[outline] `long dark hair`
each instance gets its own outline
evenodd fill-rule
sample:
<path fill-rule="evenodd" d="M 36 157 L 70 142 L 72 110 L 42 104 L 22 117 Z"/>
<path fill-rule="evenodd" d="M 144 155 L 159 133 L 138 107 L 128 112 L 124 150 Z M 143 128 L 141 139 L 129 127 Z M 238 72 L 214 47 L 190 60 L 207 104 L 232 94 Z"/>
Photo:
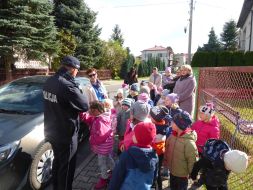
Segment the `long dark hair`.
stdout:
<path fill-rule="evenodd" d="M 136 68 L 135 67 L 131 67 L 130 71 L 129 72 L 129 77 L 133 77 L 132 78 L 136 76 Z"/>

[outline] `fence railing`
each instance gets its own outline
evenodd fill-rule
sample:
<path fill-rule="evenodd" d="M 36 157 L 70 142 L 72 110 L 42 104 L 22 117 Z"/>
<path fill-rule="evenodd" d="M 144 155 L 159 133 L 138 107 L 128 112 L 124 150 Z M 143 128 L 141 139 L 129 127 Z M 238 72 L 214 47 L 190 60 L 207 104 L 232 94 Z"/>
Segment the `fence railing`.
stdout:
<path fill-rule="evenodd" d="M 217 115 L 221 122 L 221 138 L 227 141 L 233 149 L 238 149 L 247 153 L 250 157 L 249 162 L 249 166 L 246 173 L 240 174 L 239 175 L 231 174 L 229 180 L 229 189 L 236 190 L 253 190 L 253 116 L 253 67 L 218 67 L 216 68 L 201 68 L 199 71 L 199 77 L 198 96 L 197 103 L 198 107 L 206 102 L 213 102 Z"/>
<path fill-rule="evenodd" d="M 4 69 L 0 69 L 0 85 L 2 85 L 13 80 L 23 77 L 27 76 L 40 75 L 53 75 L 54 73 L 53 71 L 49 71 L 46 69 L 20 69 L 12 70 L 11 73 L 11 78 L 9 79 L 6 78 L 6 74 Z M 111 70 L 98 70 L 97 72 L 100 80 L 104 80 L 111 79 Z M 87 77 L 86 72 L 85 70 L 82 70 L 78 72 L 78 76 L 80 76 Z"/>

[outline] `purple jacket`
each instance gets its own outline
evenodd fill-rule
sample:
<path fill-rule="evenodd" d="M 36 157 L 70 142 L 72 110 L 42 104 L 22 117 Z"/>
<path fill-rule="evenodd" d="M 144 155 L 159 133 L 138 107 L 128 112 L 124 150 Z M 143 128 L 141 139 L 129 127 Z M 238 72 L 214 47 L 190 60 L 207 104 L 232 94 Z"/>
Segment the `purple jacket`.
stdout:
<path fill-rule="evenodd" d="M 210 122 L 206 122 L 202 121 L 199 120 L 192 124 L 192 130 L 195 130 L 197 134 L 197 139 L 196 143 L 198 150 L 198 152 L 202 153 L 203 151 L 203 147 L 208 139 L 212 138 L 217 139 L 221 138 L 220 137 L 220 123 L 217 117 L 215 116 L 213 116 Z"/>
<path fill-rule="evenodd" d="M 187 111 L 190 115 L 193 115 L 193 113 L 195 102 L 195 101 L 196 81 L 193 75 L 190 76 L 181 80 L 181 78 L 177 80 L 177 81 L 173 90 L 174 93 L 178 94 L 179 98 L 179 107 L 183 110 Z"/>

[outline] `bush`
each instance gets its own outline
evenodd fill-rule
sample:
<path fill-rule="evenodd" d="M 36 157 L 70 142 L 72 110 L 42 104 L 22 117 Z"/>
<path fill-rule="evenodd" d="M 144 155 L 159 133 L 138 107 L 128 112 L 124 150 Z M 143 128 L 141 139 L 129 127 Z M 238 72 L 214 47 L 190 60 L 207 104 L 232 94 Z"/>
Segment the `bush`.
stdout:
<path fill-rule="evenodd" d="M 214 67 L 233 66 L 253 66 L 253 52 L 248 52 L 244 53 L 240 51 L 236 52 L 223 51 L 221 52 L 196 52 L 193 57 L 191 65 L 193 66 L 191 67 Z"/>
<path fill-rule="evenodd" d="M 244 66 L 253 66 L 253 52 L 246 52 L 244 55 Z"/>
<path fill-rule="evenodd" d="M 240 66 L 244 65 L 244 60 L 243 59 L 244 53 L 242 52 L 234 52 L 231 56 L 231 65 L 234 66 Z"/>

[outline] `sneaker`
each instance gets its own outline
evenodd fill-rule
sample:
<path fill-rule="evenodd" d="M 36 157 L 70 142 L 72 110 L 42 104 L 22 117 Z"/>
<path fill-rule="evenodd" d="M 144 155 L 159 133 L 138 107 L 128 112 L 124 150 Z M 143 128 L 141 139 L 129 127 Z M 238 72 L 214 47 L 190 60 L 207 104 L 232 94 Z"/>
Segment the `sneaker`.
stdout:
<path fill-rule="evenodd" d="M 112 170 L 108 170 L 107 172 L 108 176 L 108 180 L 111 180 L 112 176 Z"/>
<path fill-rule="evenodd" d="M 163 170 L 161 173 L 161 177 L 164 179 L 169 179 L 169 170 L 167 169 L 168 170 L 164 169 Z"/>
<path fill-rule="evenodd" d="M 96 183 L 95 188 L 96 189 L 100 189 L 105 188 L 108 184 L 108 180 L 106 179 L 100 178 L 98 182 Z"/>
<path fill-rule="evenodd" d="M 202 185 L 203 184 L 199 183 L 199 181 L 195 182 L 194 182 L 188 190 L 198 190 Z"/>

